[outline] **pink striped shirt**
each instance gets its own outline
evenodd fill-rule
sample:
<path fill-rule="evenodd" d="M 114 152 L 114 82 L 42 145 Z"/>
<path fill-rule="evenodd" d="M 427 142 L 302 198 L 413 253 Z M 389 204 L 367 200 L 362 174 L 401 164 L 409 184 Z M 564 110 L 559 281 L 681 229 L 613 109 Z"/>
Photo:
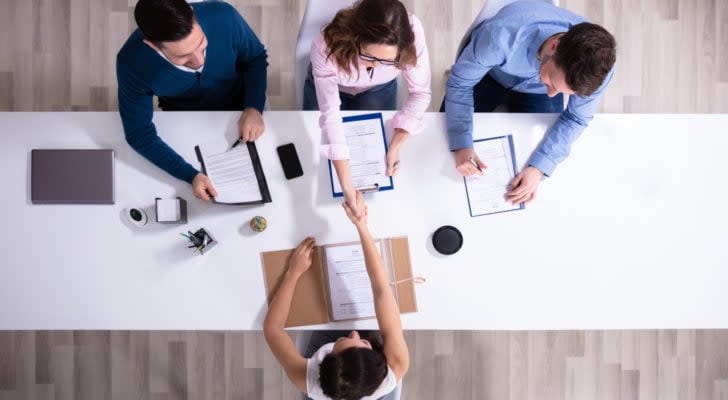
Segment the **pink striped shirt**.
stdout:
<path fill-rule="evenodd" d="M 358 72 L 350 75 L 338 67 L 333 59 L 327 59 L 329 50 L 321 31 L 312 42 L 311 53 L 312 72 L 316 89 L 316 95 L 321 113 L 319 124 L 322 131 L 322 144 L 320 150 L 322 156 L 332 160 L 349 159 L 350 155 L 342 125 L 339 91 L 353 95 L 361 93 L 375 86 L 385 84 L 396 78 L 402 71 L 407 85 L 409 94 L 401 110 L 396 113 L 392 122 L 394 128 L 400 128 L 414 135 L 422 132 L 424 128 L 422 118 L 431 100 L 431 74 L 424 30 L 418 18 L 412 14 L 410 20 L 415 38 L 415 45 L 417 56 L 417 64 L 401 71 L 394 66 L 381 65 L 376 68 L 371 79 L 363 64 L 359 63 Z"/>

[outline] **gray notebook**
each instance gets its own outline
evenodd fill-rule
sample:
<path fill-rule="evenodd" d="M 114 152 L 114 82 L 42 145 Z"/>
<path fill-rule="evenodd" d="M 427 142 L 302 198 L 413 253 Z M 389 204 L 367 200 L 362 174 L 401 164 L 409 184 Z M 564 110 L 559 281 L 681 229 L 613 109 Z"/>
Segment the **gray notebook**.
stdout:
<path fill-rule="evenodd" d="M 85 150 L 65 149 L 51 149 L 47 150 L 31 150 L 31 201 L 35 204 L 114 204 L 114 154 L 112 149 Z"/>

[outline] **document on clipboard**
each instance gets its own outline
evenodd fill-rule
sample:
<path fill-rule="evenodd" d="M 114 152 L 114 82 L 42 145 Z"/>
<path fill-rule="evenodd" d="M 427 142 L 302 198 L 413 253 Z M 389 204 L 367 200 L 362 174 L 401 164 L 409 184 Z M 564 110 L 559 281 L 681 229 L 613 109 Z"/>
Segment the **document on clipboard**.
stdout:
<path fill-rule="evenodd" d="M 363 192 L 390 190 L 394 189 L 392 177 L 386 175 L 386 159 L 387 147 L 382 114 L 377 113 L 343 117 L 343 127 L 346 138 L 346 142 L 350 150 L 350 158 L 349 163 L 353 184 L 356 189 Z M 329 168 L 333 197 L 343 197 L 343 192 L 333 164 L 329 159 Z"/>
<path fill-rule="evenodd" d="M 301 275 L 295 289 L 285 327 L 291 327 L 329 323 L 334 321 L 371 318 L 375 317 L 374 299 L 360 242 L 334 244 L 315 247 L 312 253 L 311 267 Z M 375 240 L 383 261 L 392 291 L 400 313 L 408 313 L 417 312 L 417 305 L 415 284 L 419 278 L 414 277 L 413 273 L 408 240 L 405 236 Z M 288 262 L 294 249 L 261 252 L 263 270 L 264 284 L 269 304 L 278 290 L 287 270 Z"/>
<path fill-rule="evenodd" d="M 512 135 L 476 140 L 472 149 L 488 167 L 484 172 L 483 176 L 470 176 L 464 178 L 469 208 L 471 217 L 517 210 L 526 208 L 523 203 L 515 205 L 506 200 L 505 195 L 508 190 L 508 185 L 516 175 L 516 163 Z"/>
<path fill-rule="evenodd" d="M 271 198 L 267 183 L 256 147 L 254 142 L 248 142 L 230 149 L 228 143 L 223 142 L 195 146 L 195 151 L 201 166 L 202 172 L 210 178 L 218 194 L 213 200 L 216 204 L 244 205 L 270 203 Z"/>

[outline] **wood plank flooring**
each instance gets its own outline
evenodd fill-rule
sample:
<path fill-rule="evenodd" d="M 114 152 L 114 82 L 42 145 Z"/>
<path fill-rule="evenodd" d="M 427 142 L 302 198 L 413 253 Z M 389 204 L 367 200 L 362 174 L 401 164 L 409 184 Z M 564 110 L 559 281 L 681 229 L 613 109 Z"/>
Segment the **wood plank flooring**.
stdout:
<path fill-rule="evenodd" d="M 618 72 L 603 101 L 601 112 L 672 113 L 728 113 L 728 0 L 561 0 L 562 6 L 605 26 L 618 40 Z M 136 0 L 3 0 L 0 4 L 0 31 L 6 39 L 0 43 L 0 111 L 93 110 L 117 110 L 115 66 L 115 54 L 135 27 L 132 13 Z M 305 0 L 230 0 L 266 44 L 269 54 L 269 100 L 272 110 L 294 109 L 294 50 L 298 29 L 305 7 Z M 430 0 L 403 0 L 409 10 L 420 17 L 425 27 L 431 57 L 433 94 L 432 110 L 438 109 L 442 99 L 447 70 L 451 67 L 457 45 L 484 2 L 480 0 L 460 0 L 453 2 Z"/>
<path fill-rule="evenodd" d="M 728 400 L 728 331 L 686 331 L 467 332 L 439 331 L 406 332 L 413 362 L 404 384 L 403 399 L 621 399 Z M 298 399 L 298 395 L 285 377 L 258 332 L 132 332 L 40 331 L 36 332 L 0 332 L 0 400 L 35 399 Z M 728 113 L 728 0 L 562 0 L 561 5 L 605 26 L 618 38 L 618 73 L 601 106 L 601 112 Z M 135 0 L 0 0 L 0 111 L 30 111 L 117 110 L 114 55 L 135 26 L 132 15 Z M 293 51 L 306 0 L 232 0 L 234 4 L 267 46 L 269 54 L 269 99 L 272 109 L 282 110 L 294 108 Z M 409 10 L 419 16 L 426 29 L 433 71 L 433 111 L 441 102 L 446 74 L 460 39 L 484 2 L 477 0 L 403 0 Z"/>
<path fill-rule="evenodd" d="M 671 399 L 680 400 L 728 400 L 728 331 L 665 330 L 659 331 L 474 332 L 446 331 L 406 332 L 413 363 L 403 385 L 403 399 L 525 400 L 588 399 L 619 400 Z M 262 335 L 256 332 L 134 332 L 45 331 L 41 332 L 0 332 L 0 399 L 69 399 L 86 400 L 109 399 L 299 399 L 298 395 L 267 348 Z"/>

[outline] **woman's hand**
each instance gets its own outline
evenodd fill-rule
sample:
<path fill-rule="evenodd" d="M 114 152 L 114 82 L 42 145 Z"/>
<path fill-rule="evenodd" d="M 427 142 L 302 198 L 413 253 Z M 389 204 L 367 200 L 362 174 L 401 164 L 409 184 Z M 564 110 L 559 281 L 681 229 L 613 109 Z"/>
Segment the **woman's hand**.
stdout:
<path fill-rule="evenodd" d="M 352 189 L 350 190 L 344 190 L 344 195 L 345 203 L 349 208 L 355 217 L 359 218 L 362 214 L 363 204 L 359 203 L 359 196 L 362 194 L 357 190 Z"/>
<path fill-rule="evenodd" d="M 410 135 L 407 131 L 399 128 L 395 128 L 395 134 L 390 142 L 388 151 L 386 156 L 387 170 L 386 172 L 388 176 L 395 176 L 399 169 L 400 163 L 400 152 L 402 145 L 405 141 Z"/>
<path fill-rule="evenodd" d="M 368 207 L 364 201 L 361 192 L 356 192 L 356 204 L 358 205 L 360 214 L 358 217 L 357 215 L 349 204 L 346 200 L 342 205 L 345 210 L 348 217 L 354 225 L 358 228 L 362 227 L 366 227 L 368 220 Z"/>
<path fill-rule="evenodd" d="M 315 239 L 311 237 L 306 237 L 296 248 L 293 252 L 290 258 L 288 272 L 292 274 L 295 278 L 299 278 L 303 273 L 309 269 L 312 263 L 313 251 L 314 247 L 316 246 Z"/>

